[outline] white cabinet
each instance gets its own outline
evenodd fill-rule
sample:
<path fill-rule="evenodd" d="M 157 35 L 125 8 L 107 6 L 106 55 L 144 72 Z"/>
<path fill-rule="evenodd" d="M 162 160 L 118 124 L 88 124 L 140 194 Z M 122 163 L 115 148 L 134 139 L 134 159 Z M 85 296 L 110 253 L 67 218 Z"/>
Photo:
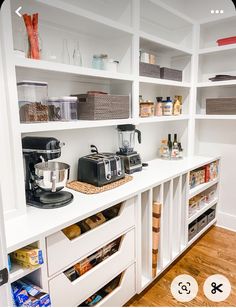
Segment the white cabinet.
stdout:
<path fill-rule="evenodd" d="M 122 205 L 118 216 L 108 221 L 94 229 L 87 232 L 81 235 L 77 238 L 73 240 L 69 240 L 62 231 L 56 233 L 47 237 L 48 272 L 50 276 L 61 270 L 70 264 L 80 259 L 86 255 L 90 252 L 96 250 L 107 242 L 131 227 L 134 227 L 135 223 L 135 216 L 134 205 L 135 207 L 134 197 L 124 202 Z"/>
<path fill-rule="evenodd" d="M 79 304 L 85 300 L 94 293 L 100 288 L 111 280 L 123 270 L 134 262 L 135 256 L 135 234 L 134 230 L 132 230 L 123 235 L 120 246 L 118 251 L 72 282 L 68 279 L 64 273 L 62 273 L 57 276 L 49 281 L 49 288 L 53 306 L 75 306 Z"/>

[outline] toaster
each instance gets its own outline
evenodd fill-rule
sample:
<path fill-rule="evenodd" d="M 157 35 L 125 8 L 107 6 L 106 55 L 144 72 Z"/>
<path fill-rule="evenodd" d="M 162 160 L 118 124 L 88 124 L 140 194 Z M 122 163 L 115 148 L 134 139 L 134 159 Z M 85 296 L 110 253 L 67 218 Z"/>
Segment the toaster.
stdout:
<path fill-rule="evenodd" d="M 101 187 L 105 185 L 116 181 L 121 179 L 125 177 L 124 162 L 123 158 L 115 154 L 111 153 L 94 153 L 96 154 L 91 154 L 80 158 L 78 162 L 78 180 L 84 182 L 94 185 L 94 186 Z"/>

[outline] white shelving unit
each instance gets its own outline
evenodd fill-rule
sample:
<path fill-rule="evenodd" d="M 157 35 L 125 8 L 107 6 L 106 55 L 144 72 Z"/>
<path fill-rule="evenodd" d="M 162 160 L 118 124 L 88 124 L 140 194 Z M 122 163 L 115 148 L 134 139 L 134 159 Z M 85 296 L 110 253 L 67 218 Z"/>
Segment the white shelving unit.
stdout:
<path fill-rule="evenodd" d="M 195 196 L 199 194 L 204 191 L 213 186 L 219 182 L 219 179 L 218 178 L 216 179 L 206 183 L 201 184 L 189 190 L 189 199 L 190 199 Z"/>
<path fill-rule="evenodd" d="M 188 219 L 187 210 L 188 199 L 216 184 L 217 180 L 189 190 L 188 185 L 188 174 L 191 169 L 200 167 L 212 160 L 196 159 L 191 163 L 191 154 L 202 152 L 201 139 L 205 131 L 204 120 L 235 120 L 236 116 L 213 116 L 205 115 L 204 99 L 210 95 L 218 95 L 222 97 L 229 91 L 234 94 L 236 81 L 210 82 L 208 78 L 220 73 L 236 74 L 235 55 L 235 45 L 217 47 L 215 41 L 220 36 L 230 36 L 236 24 L 235 16 L 227 19 L 210 21 L 206 23 L 198 24 L 161 0 L 112 0 L 108 1 L 58 0 L 36 0 L 27 2 L 21 1 L 6 0 L 2 9 L 0 33 L 4 54 L 4 67 L 7 97 L 7 115 L 9 119 L 10 145 L 13 156 L 12 164 L 16 201 L 11 208 L 4 208 L 7 219 L 7 229 L 22 225 L 20 234 L 7 234 L 9 252 L 40 238 L 45 246 L 45 238 L 57 232 L 79 219 L 83 219 L 116 203 L 134 198 L 137 214 L 137 218 L 142 226 L 132 226 L 143 241 L 136 259 L 121 270 L 128 270 L 137 262 L 137 268 L 132 275 L 132 280 L 137 274 L 135 292 L 140 292 L 152 282 L 151 271 L 151 206 L 154 199 L 160 200 L 164 205 L 161 228 L 159 275 L 212 225 L 216 223 L 216 219 L 211 222 L 189 242 L 187 232 L 189 223 L 210 207 L 216 204 L 218 200 L 202 209 L 196 215 Z M 72 175 L 76 174 L 78 158 L 88 153 L 90 144 L 96 142 L 102 149 L 113 152 L 117 147 L 115 126 L 126 123 L 139 124 L 144 133 L 144 146 L 139 148 L 144 161 L 156 158 L 159 141 L 167 136 L 168 132 L 177 133 L 186 151 L 186 160 L 175 162 L 161 161 L 156 170 L 155 178 L 144 169 L 141 180 L 134 176 L 133 183 L 119 189 L 117 195 L 106 193 L 95 200 L 77 194 L 75 199 L 68 209 L 57 210 L 58 215 L 53 216 L 41 214 L 35 209 L 26 207 L 24 189 L 24 172 L 21 142 L 21 137 L 25 135 L 54 136 L 66 142 L 66 149 L 61 158 L 71 165 Z M 49 83 L 49 96 L 62 96 L 95 90 L 131 96 L 131 113 L 129 119 L 99 121 L 85 121 L 25 124 L 20 124 L 19 118 L 16 82 L 23 79 L 45 81 Z M 39 32 L 43 43 L 42 61 L 17 57 L 14 52 L 24 40 L 25 34 L 22 21 L 14 12 L 22 2 L 23 12 L 39 12 L 40 22 Z M 182 116 L 139 118 L 139 94 L 154 101 L 157 96 L 183 95 L 183 112 Z M 183 82 L 180 82 L 139 76 L 139 48 L 156 53 L 159 65 L 183 70 Z M 83 58 L 83 67 L 62 63 L 62 42 L 65 37 L 71 42 L 79 41 Z M 45 263 L 41 268 L 30 271 L 14 267 L 10 277 L 10 283 L 31 273 L 45 291 L 49 291 L 49 280 Z M 119 73 L 91 69 L 92 55 L 106 52 L 110 58 L 120 60 Z M 195 135 L 199 132 L 199 138 L 195 145 Z M 178 218 L 178 223 L 174 222 L 173 214 Z M 207 148 L 215 158 L 216 153 Z M 47 251 L 46 246 L 42 248 L 46 255 Z M 56 226 L 53 218 L 58 217 Z M 155 167 L 155 163 L 150 162 L 150 166 Z M 29 225 L 33 233 L 28 232 Z M 150 147 L 154 149 L 151 155 Z M 39 225 L 40 219 L 44 222 Z M 22 233 L 24 239 L 21 243 Z"/>
<path fill-rule="evenodd" d="M 10 283 L 12 283 L 32 273 L 40 269 L 43 266 L 38 266 L 32 269 L 29 269 L 23 268 L 19 265 L 15 264 L 12 265 L 12 270 L 10 272 L 9 279 Z"/>

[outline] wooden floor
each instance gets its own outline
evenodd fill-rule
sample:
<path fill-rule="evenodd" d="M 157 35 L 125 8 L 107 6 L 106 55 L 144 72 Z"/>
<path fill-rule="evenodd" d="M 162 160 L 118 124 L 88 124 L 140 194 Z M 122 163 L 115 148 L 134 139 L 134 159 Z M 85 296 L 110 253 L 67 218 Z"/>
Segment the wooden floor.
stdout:
<path fill-rule="evenodd" d="M 210 231 L 203 236 L 188 252 L 157 281 L 152 284 L 146 291 L 132 299 L 127 305 L 130 306 L 207 306 L 236 306 L 236 233 L 217 227 L 213 227 Z M 180 274 L 188 274 L 193 276 L 197 280 L 199 287 L 199 291 L 197 297 L 190 302 L 186 303 L 177 302 L 172 296 L 170 290 L 170 286 L 173 279 Z M 214 274 L 221 274 L 225 276 L 230 280 L 232 288 L 231 294 L 226 301 L 219 303 L 212 302 L 205 297 L 203 291 L 203 284 L 207 277 Z"/>

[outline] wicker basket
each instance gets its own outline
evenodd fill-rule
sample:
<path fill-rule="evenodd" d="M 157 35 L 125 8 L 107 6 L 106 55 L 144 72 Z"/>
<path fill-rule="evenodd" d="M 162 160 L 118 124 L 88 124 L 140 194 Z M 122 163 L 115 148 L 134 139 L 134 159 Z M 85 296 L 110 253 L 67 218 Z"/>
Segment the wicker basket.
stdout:
<path fill-rule="evenodd" d="M 174 69 L 163 67 L 160 69 L 160 73 L 161 79 L 173 80 L 176 81 L 182 81 L 182 72 L 183 71 Z"/>
<path fill-rule="evenodd" d="M 206 114 L 211 115 L 236 115 L 236 98 L 232 98 L 214 98 L 206 99 Z"/>
<path fill-rule="evenodd" d="M 78 95 L 72 95 L 77 96 L 78 100 L 78 119 L 85 120 L 99 120 L 120 119 L 124 119 L 129 118 L 130 112 L 130 96 L 126 95 L 120 95 L 98 94 L 82 94 Z"/>
<path fill-rule="evenodd" d="M 152 64 L 141 62 L 140 61 L 139 66 L 140 76 L 143 76 L 155 78 L 160 78 L 160 67 L 161 66 Z"/>

